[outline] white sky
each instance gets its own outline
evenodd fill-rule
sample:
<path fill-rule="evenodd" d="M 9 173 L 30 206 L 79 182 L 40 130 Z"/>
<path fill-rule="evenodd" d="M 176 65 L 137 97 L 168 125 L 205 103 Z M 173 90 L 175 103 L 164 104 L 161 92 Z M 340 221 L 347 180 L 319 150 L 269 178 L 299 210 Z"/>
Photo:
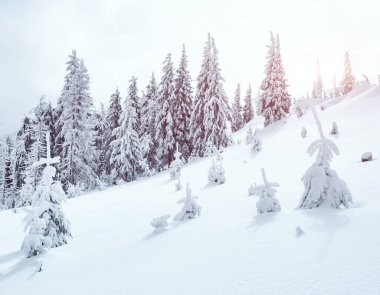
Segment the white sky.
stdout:
<path fill-rule="evenodd" d="M 349 51 L 354 73 L 358 77 L 365 73 L 374 83 L 380 70 L 380 35 L 379 2 L 375 0 L 350 1 L 346 0 L 269 0 L 192 0 L 186 1 L 174 0 L 64 1 L 42 1 L 0 0 L 0 136 L 15 131 L 24 115 L 38 102 L 40 95 L 44 94 L 55 103 L 62 89 L 67 58 L 72 49 L 76 49 L 79 57 L 84 58 L 91 78 L 91 94 L 97 103 L 102 102 L 108 103 L 109 97 L 118 86 L 124 98 L 130 76 L 138 77 L 139 89 L 145 88 L 152 70 L 160 80 L 162 62 L 167 53 L 171 51 L 176 66 L 180 55 L 182 43 L 186 45 L 192 77 L 195 81 L 200 69 L 203 47 L 209 31 L 215 38 L 227 95 L 232 98 L 237 82 L 241 82 L 242 98 L 250 81 L 256 93 L 263 76 L 269 29 L 280 35 L 283 60 L 291 94 L 295 96 L 303 95 L 312 87 L 315 71 L 315 61 L 319 58 L 322 77 L 325 85 L 329 87 L 335 73 L 339 82 L 342 74 L 344 51 Z"/>

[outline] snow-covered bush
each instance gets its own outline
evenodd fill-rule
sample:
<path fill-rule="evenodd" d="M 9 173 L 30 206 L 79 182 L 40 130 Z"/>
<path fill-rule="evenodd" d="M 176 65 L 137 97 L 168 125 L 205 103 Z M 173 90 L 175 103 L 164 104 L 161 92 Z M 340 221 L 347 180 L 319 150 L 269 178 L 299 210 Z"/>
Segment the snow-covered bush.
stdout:
<path fill-rule="evenodd" d="M 303 235 L 304 233 L 303 229 L 299 226 L 296 226 L 295 230 L 296 232 L 296 236 L 299 237 Z"/>
<path fill-rule="evenodd" d="M 251 149 L 251 150 L 253 153 L 261 151 L 262 147 L 261 148 L 262 144 L 260 136 L 259 131 L 260 130 L 256 129 L 253 137 L 253 145 Z"/>
<path fill-rule="evenodd" d="M 295 108 L 295 112 L 297 116 L 298 117 L 302 117 L 305 113 L 305 112 L 299 104 L 297 104 Z"/>
<path fill-rule="evenodd" d="M 333 122 L 331 132 L 330 130 L 330 135 L 333 135 L 338 134 L 338 127 L 336 122 Z"/>
<path fill-rule="evenodd" d="M 246 138 L 246 144 L 250 144 L 253 143 L 254 136 L 253 135 L 252 127 L 249 127 L 247 131 Z"/>
<path fill-rule="evenodd" d="M 371 161 L 373 160 L 373 156 L 371 152 L 365 152 L 367 153 L 363 153 L 361 158 L 362 162 Z"/>
<path fill-rule="evenodd" d="M 204 155 L 206 157 L 210 157 L 214 156 L 217 152 L 218 150 L 215 146 L 211 141 L 207 142 L 206 145 Z"/>
<path fill-rule="evenodd" d="M 175 159 L 174 160 L 170 165 L 170 179 L 177 179 L 180 177 L 181 173 L 181 169 L 182 163 L 181 156 L 182 154 L 178 151 L 178 147 L 177 145 L 177 149 L 174 155 Z"/>
<path fill-rule="evenodd" d="M 168 218 L 170 218 L 170 215 L 165 215 L 158 217 L 154 218 L 151 222 L 152 227 L 156 228 L 154 229 L 157 230 L 163 230 L 167 228 L 168 226 Z"/>
<path fill-rule="evenodd" d="M 304 139 L 306 137 L 307 133 L 307 131 L 305 127 L 303 127 L 301 133 L 301 135 Z"/>
<path fill-rule="evenodd" d="M 73 198 L 81 195 L 82 193 L 82 189 L 80 184 L 79 183 L 75 185 L 70 183 L 69 183 L 67 191 L 67 194 L 68 198 Z"/>
<path fill-rule="evenodd" d="M 257 211 L 260 214 L 270 212 L 274 212 L 281 211 L 281 207 L 278 200 L 274 197 L 276 192 L 275 187 L 279 187 L 279 184 L 274 182 L 268 182 L 266 178 L 264 169 L 262 169 L 263 185 L 254 185 L 249 188 L 249 195 L 254 195 L 259 197 L 259 200 L 256 205 Z"/>
<path fill-rule="evenodd" d="M 213 158 L 212 162 L 212 166 L 209 169 L 208 175 L 208 179 L 210 184 L 223 184 L 226 180 L 225 175 L 225 171 L 222 165 L 222 161 L 215 161 Z"/>
<path fill-rule="evenodd" d="M 178 221 L 182 221 L 186 219 L 191 219 L 195 217 L 200 216 L 201 212 L 201 206 L 200 206 L 196 203 L 196 199 L 198 199 L 198 197 L 194 196 L 192 196 L 190 187 L 188 182 L 186 185 L 186 197 L 185 197 L 181 199 L 176 203 L 180 204 L 183 203 L 183 206 L 181 210 L 174 218 L 174 220 Z"/>
<path fill-rule="evenodd" d="M 307 151 L 311 157 L 317 151 L 317 159 L 309 169 L 305 173 L 302 178 L 305 188 L 305 190 L 301 198 L 299 208 L 306 209 L 318 208 L 326 199 L 332 207 L 339 208 L 343 205 L 344 207 L 348 208 L 350 203 L 352 203 L 352 197 L 345 182 L 339 178 L 336 172 L 330 168 L 330 163 L 333 157 L 333 154 L 339 155 L 339 151 L 334 142 L 324 137 L 320 122 L 314 109 L 313 110 L 313 114 L 320 134 L 320 138 L 312 143 L 309 147 Z"/>
<path fill-rule="evenodd" d="M 180 176 L 175 184 L 175 190 L 177 191 L 182 189 L 182 185 L 180 181 Z"/>

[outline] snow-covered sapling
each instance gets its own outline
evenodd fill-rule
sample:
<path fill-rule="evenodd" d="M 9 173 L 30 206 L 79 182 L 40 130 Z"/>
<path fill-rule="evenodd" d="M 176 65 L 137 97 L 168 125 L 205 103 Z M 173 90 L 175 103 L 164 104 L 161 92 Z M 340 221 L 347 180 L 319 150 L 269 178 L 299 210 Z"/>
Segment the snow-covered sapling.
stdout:
<path fill-rule="evenodd" d="M 332 125 L 332 128 L 330 132 L 330 135 L 334 135 L 338 134 L 338 127 L 336 122 L 334 121 Z"/>
<path fill-rule="evenodd" d="M 59 162 L 59 158 L 50 158 L 50 136 L 48 131 L 46 137 L 47 147 L 47 154 L 46 158 L 42 158 L 33 164 L 35 166 L 46 165 L 42 172 L 42 177 L 40 182 L 32 196 L 32 205 L 33 209 L 31 214 L 26 220 L 26 228 L 29 229 L 29 233 L 25 238 L 22 247 L 29 258 L 30 254 L 35 255 L 40 252 L 41 245 L 47 248 L 60 246 L 67 243 L 68 238 L 71 237 L 70 228 L 70 224 L 63 212 L 61 204 L 65 199 L 65 195 L 61 183 L 53 180 L 57 170 L 51 165 Z M 41 233 L 44 239 L 40 238 Z"/>
<path fill-rule="evenodd" d="M 182 160 L 181 159 L 181 154 L 178 149 L 178 144 L 177 147 L 176 151 L 174 155 L 175 159 L 174 160 L 170 165 L 170 177 L 173 181 L 173 179 L 177 179 L 180 177 L 181 173 Z"/>
<path fill-rule="evenodd" d="M 214 160 L 213 158 L 211 167 L 209 169 L 208 175 L 208 179 L 210 184 L 223 184 L 226 180 L 225 175 L 225 171 L 222 165 L 222 161 Z"/>
<path fill-rule="evenodd" d="M 363 153 L 361 158 L 362 160 L 362 162 L 371 161 L 373 160 L 373 157 L 371 152 L 365 152 L 367 153 Z"/>
<path fill-rule="evenodd" d="M 175 190 L 178 191 L 182 189 L 182 185 L 180 181 L 180 176 L 177 180 L 177 182 L 175 184 Z"/>
<path fill-rule="evenodd" d="M 318 129 L 321 138 L 313 142 L 309 147 L 307 151 L 311 157 L 317 151 L 317 159 L 305 173 L 302 178 L 302 182 L 304 183 L 305 189 L 300 201 L 299 208 L 306 209 L 318 208 L 326 199 L 332 207 L 338 208 L 342 205 L 347 208 L 352 201 L 352 196 L 345 182 L 339 178 L 336 172 L 330 168 L 330 163 L 333 157 L 333 154 L 339 155 L 339 151 L 334 142 L 324 137 L 321 125 L 315 110 L 313 108 L 313 113 Z"/>
<path fill-rule="evenodd" d="M 155 229 L 155 231 L 159 231 L 164 230 L 168 227 L 168 218 L 170 218 L 170 215 L 162 215 L 162 216 L 154 218 L 151 222 L 152 227 L 156 228 Z"/>
<path fill-rule="evenodd" d="M 186 185 L 186 197 L 185 197 L 181 199 L 176 203 L 180 204 L 183 203 L 183 206 L 181 210 L 174 218 L 174 220 L 179 221 L 181 221 L 194 218 L 198 216 L 199 217 L 201 213 L 201 206 L 200 206 L 196 203 L 196 199 L 198 199 L 198 197 L 194 196 L 192 196 L 190 187 L 188 182 Z"/>
<path fill-rule="evenodd" d="M 253 153 L 261 151 L 262 147 L 261 146 L 262 144 L 260 136 L 259 131 L 260 130 L 256 129 L 253 137 L 253 145 L 251 150 Z"/>
<path fill-rule="evenodd" d="M 304 233 L 304 232 L 300 226 L 296 226 L 295 230 L 296 232 L 296 236 L 299 237 L 303 235 Z"/>
<path fill-rule="evenodd" d="M 254 195 L 259 197 L 259 200 L 256 205 L 257 211 L 260 214 L 270 212 L 274 212 L 281 211 L 281 207 L 278 200 L 274 197 L 276 192 L 275 187 L 279 187 L 279 184 L 275 182 L 269 182 L 266 178 L 264 169 L 261 169 L 264 184 L 260 185 L 251 186 L 249 189 L 249 195 Z"/>
<path fill-rule="evenodd" d="M 295 110 L 295 114 L 296 112 L 297 117 L 302 117 L 304 114 L 305 113 L 301 106 L 299 105 L 300 104 L 296 105 Z"/>
<path fill-rule="evenodd" d="M 247 131 L 246 138 L 246 144 L 250 144 L 253 143 L 254 136 L 253 135 L 252 127 L 250 126 Z"/>
<path fill-rule="evenodd" d="M 303 127 L 301 133 L 301 135 L 304 139 L 306 137 L 307 133 L 307 131 L 305 127 Z"/>
<path fill-rule="evenodd" d="M 81 185 L 79 183 L 75 185 L 70 183 L 69 184 L 67 190 L 67 194 L 68 198 L 72 198 L 80 196 L 82 193 Z"/>

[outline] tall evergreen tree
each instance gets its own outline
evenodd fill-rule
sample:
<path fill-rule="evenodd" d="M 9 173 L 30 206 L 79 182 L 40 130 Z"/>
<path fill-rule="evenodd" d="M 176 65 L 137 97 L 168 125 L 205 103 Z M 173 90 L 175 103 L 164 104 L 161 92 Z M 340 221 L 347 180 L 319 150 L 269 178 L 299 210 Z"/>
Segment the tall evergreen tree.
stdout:
<path fill-rule="evenodd" d="M 163 63 L 163 73 L 159 87 L 159 91 L 157 101 L 159 111 L 156 117 L 156 127 L 157 129 L 155 139 L 158 145 L 157 154 L 161 162 L 160 165 L 160 169 L 170 164 L 174 158 L 175 145 L 174 132 L 173 103 L 175 99 L 174 70 L 170 52 Z"/>
<path fill-rule="evenodd" d="M 231 128 L 232 132 L 235 132 L 241 129 L 244 123 L 242 115 L 242 109 L 240 101 L 240 84 L 238 84 L 235 93 L 234 102 L 232 108 L 232 121 Z"/>
<path fill-rule="evenodd" d="M 264 126 L 266 126 L 283 118 L 288 114 L 291 104 L 291 99 L 287 90 L 287 86 L 280 52 L 280 43 L 278 35 L 276 41 L 271 32 L 270 39 L 270 44 L 268 47 L 267 63 L 265 71 L 266 76 L 261 86 L 262 94 L 261 93 L 262 107 L 262 113 L 265 118 Z"/>
<path fill-rule="evenodd" d="M 254 116 L 254 110 L 252 104 L 252 94 L 251 85 L 249 84 L 245 98 L 244 102 L 243 115 L 243 121 L 245 124 L 252 120 Z"/>
<path fill-rule="evenodd" d="M 120 94 L 118 88 L 117 88 L 114 94 L 111 95 L 110 103 L 107 112 L 106 118 L 107 124 L 107 128 L 105 132 L 105 160 L 104 158 L 105 166 L 105 171 L 107 175 L 110 175 L 112 170 L 116 167 L 112 167 L 111 163 L 110 163 L 112 151 L 111 147 L 114 140 L 116 140 L 116 136 L 113 131 L 120 126 L 120 119 L 122 112 L 121 99 Z"/>
<path fill-rule="evenodd" d="M 70 77 L 65 85 L 64 90 L 60 99 L 62 108 L 62 114 L 58 120 L 60 128 L 58 135 L 58 139 L 62 140 L 61 147 L 61 161 L 59 165 L 60 179 L 66 191 L 70 185 L 75 186 L 79 185 L 85 190 L 94 188 L 97 183 L 97 177 L 94 168 L 93 163 L 95 159 L 94 142 L 94 121 L 93 100 L 89 94 L 89 77 L 85 66 L 83 60 L 81 60 L 78 67 L 71 76 L 71 66 L 68 67 L 68 76 Z"/>
<path fill-rule="evenodd" d="M 209 33 L 203 55 L 203 60 L 200 73 L 197 79 L 197 86 L 190 126 L 192 127 L 190 131 L 193 147 L 192 155 L 203 157 L 208 143 L 214 146 L 218 149 L 226 146 L 230 144 L 231 140 L 227 132 L 227 119 L 230 115 L 230 109 L 228 105 L 227 98 L 223 88 L 223 79 L 221 76 L 215 43 Z"/>
<path fill-rule="evenodd" d="M 120 118 L 119 126 L 113 132 L 115 140 L 111 142 L 111 156 L 110 163 L 113 168 L 111 175 L 115 182 L 120 179 L 127 181 L 135 180 L 145 165 L 143 163 L 144 159 L 143 158 L 142 148 L 139 136 L 137 122 L 138 118 L 137 117 L 136 106 L 133 100 L 133 95 L 135 94 L 136 80 L 132 78 L 130 81 L 129 91 L 124 104 L 124 109 Z"/>
<path fill-rule="evenodd" d="M 320 71 L 319 59 L 318 61 L 317 59 L 316 79 L 313 86 L 312 97 L 315 98 L 322 98 L 323 90 L 323 85 L 321 76 Z"/>
<path fill-rule="evenodd" d="M 355 82 L 355 78 L 352 73 L 351 63 L 350 61 L 348 52 L 346 52 L 345 55 L 344 65 L 344 69 L 343 78 L 341 84 L 342 90 L 342 94 L 344 95 L 352 91 Z"/>
<path fill-rule="evenodd" d="M 5 172 L 6 164 L 7 148 L 6 143 L 4 140 L 0 139 L 0 210 L 2 210 L 6 208 L 5 205 L 5 191 L 6 183 Z"/>
<path fill-rule="evenodd" d="M 105 177 L 106 163 L 105 159 L 106 157 L 105 152 L 106 154 L 106 132 L 108 129 L 107 114 L 103 104 L 101 104 L 100 111 L 94 114 L 95 121 L 94 124 L 95 139 L 94 141 L 95 149 L 96 169 L 96 173 L 99 178 L 103 181 L 105 181 Z"/>
<path fill-rule="evenodd" d="M 191 78 L 188 69 L 188 61 L 185 49 L 185 45 L 183 45 L 182 53 L 179 65 L 176 71 L 175 86 L 175 98 L 173 102 L 174 128 L 174 134 L 175 140 L 178 145 L 178 148 L 183 157 L 187 160 L 189 158 L 191 151 L 191 141 L 189 136 L 190 124 L 191 111 L 192 103 L 192 93 Z"/>

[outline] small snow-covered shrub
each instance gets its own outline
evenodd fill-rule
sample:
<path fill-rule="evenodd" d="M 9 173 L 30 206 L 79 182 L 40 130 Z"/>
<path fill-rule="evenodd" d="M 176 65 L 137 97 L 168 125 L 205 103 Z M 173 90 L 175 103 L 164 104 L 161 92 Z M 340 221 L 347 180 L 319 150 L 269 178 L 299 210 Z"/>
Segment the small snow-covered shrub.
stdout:
<path fill-rule="evenodd" d="M 196 203 L 196 199 L 198 199 L 198 197 L 194 196 L 192 196 L 190 187 L 188 182 L 186 185 L 186 197 L 181 199 L 176 203 L 180 204 L 183 203 L 183 206 L 181 210 L 174 218 L 174 220 L 179 221 L 181 221 L 194 218 L 198 216 L 199 217 L 201 213 L 201 206 L 200 206 Z"/>
<path fill-rule="evenodd" d="M 307 131 L 305 127 L 303 127 L 301 133 L 301 135 L 304 139 L 306 137 L 307 133 Z"/>
<path fill-rule="evenodd" d="M 68 198 L 73 198 L 81 195 L 82 194 L 82 190 L 80 184 L 75 185 L 70 183 L 68 186 L 67 193 Z"/>
<path fill-rule="evenodd" d="M 362 162 L 371 161 L 373 160 L 373 157 L 371 152 L 365 152 L 367 153 L 363 153 L 361 158 Z"/>
<path fill-rule="evenodd" d="M 279 184 L 274 182 L 268 182 L 266 178 L 264 169 L 262 169 L 263 185 L 254 185 L 249 188 L 249 196 L 254 195 L 259 197 L 259 200 L 256 205 L 257 211 L 260 214 L 270 212 L 276 212 L 281 211 L 281 207 L 278 200 L 274 197 L 276 192 L 275 187 L 279 187 Z"/>
<path fill-rule="evenodd" d="M 252 143 L 254 138 L 253 135 L 252 127 L 249 127 L 247 131 L 246 138 L 246 144 L 250 144 Z"/>
<path fill-rule="evenodd" d="M 170 168 L 170 179 L 177 179 L 180 177 L 181 173 L 182 160 L 180 158 L 182 154 L 178 151 L 178 145 L 177 148 L 175 155 L 174 153 L 175 160 L 171 163 Z"/>
<path fill-rule="evenodd" d="M 302 117 L 305 113 L 305 112 L 300 105 L 296 105 L 295 110 L 295 114 L 296 112 L 297 117 Z"/>
<path fill-rule="evenodd" d="M 155 228 L 157 230 L 162 230 L 167 228 L 168 226 L 168 218 L 170 218 L 170 215 L 162 215 L 162 216 L 154 218 L 151 222 L 151 226 Z"/>
<path fill-rule="evenodd" d="M 175 184 L 175 190 L 178 191 L 182 189 L 182 184 L 180 182 L 180 178 L 178 178 L 177 182 Z"/>
<path fill-rule="evenodd" d="M 213 158 L 212 162 L 212 166 L 209 169 L 208 176 L 208 180 L 210 184 L 223 184 L 226 180 L 225 175 L 225 171 L 222 165 L 222 161 L 217 161 L 217 163 L 216 164 Z"/>
<path fill-rule="evenodd" d="M 304 232 L 300 226 L 298 226 L 295 228 L 296 234 L 297 238 L 298 237 L 304 234 Z"/>
<path fill-rule="evenodd" d="M 258 152 L 262 150 L 262 144 L 260 136 L 259 131 L 260 130 L 256 129 L 254 134 L 253 141 L 253 145 L 251 149 L 252 153 Z"/>
<path fill-rule="evenodd" d="M 336 122 L 333 122 L 331 132 L 330 130 L 330 135 L 334 135 L 338 134 L 338 127 Z"/>

